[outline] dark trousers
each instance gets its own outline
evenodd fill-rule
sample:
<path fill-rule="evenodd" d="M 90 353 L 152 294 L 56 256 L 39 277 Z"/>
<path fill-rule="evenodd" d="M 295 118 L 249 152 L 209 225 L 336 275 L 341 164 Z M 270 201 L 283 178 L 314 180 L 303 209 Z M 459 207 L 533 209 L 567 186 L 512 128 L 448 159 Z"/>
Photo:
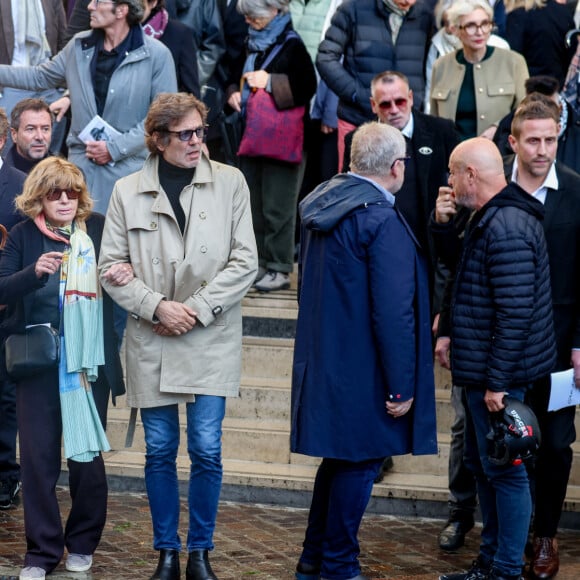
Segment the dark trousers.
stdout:
<path fill-rule="evenodd" d="M 450 521 L 467 521 L 472 520 L 477 501 L 477 494 L 475 477 L 465 464 L 464 458 L 465 436 L 466 405 L 464 388 L 452 385 L 451 402 L 455 415 L 451 428 L 451 435 L 448 471 L 449 477 L 449 495 Z"/>
<path fill-rule="evenodd" d="M 359 527 L 370 497 L 374 481 L 380 470 L 383 459 L 360 462 L 352 462 L 324 458 L 319 466 L 314 485 L 312 500 L 302 554 L 300 560 L 311 565 L 320 566 L 322 578 L 334 580 L 346 580 L 360 575 L 358 533 Z"/>
<path fill-rule="evenodd" d="M 296 212 L 298 194 L 302 180 L 305 160 L 300 165 L 295 165 L 262 158 L 240 157 L 240 167 L 247 181 L 250 192 L 253 225 L 257 246 L 260 266 L 276 272 L 289 273 L 293 271 L 294 257 L 294 239 Z"/>
<path fill-rule="evenodd" d="M 107 504 L 107 484 L 103 459 L 100 455 L 91 462 L 83 463 L 68 460 L 70 494 L 72 501 L 71 509 L 63 530 L 55 489 L 61 471 L 61 445 L 62 425 L 57 370 L 36 377 L 20 381 L 16 388 L 16 395 L 23 491 L 24 518 L 27 547 L 24 566 L 36 566 L 51 572 L 61 560 L 65 546 L 70 553 L 91 554 L 96 550 L 105 524 Z"/>
<path fill-rule="evenodd" d="M 16 480 L 20 479 L 20 467 L 16 459 L 16 440 L 17 430 L 16 407 L 16 391 L 14 383 L 10 380 L 0 381 L 0 480 Z"/>
<path fill-rule="evenodd" d="M 534 506 L 534 534 L 539 537 L 555 537 L 561 515 L 571 468 L 573 455 L 571 444 L 576 440 L 576 433 L 574 423 L 576 407 L 572 406 L 553 412 L 547 412 L 550 392 L 550 380 L 548 379 L 535 384 L 528 398 L 528 402 L 534 411 L 538 419 L 542 437 L 541 445 L 534 467 L 529 470 L 532 487 Z"/>

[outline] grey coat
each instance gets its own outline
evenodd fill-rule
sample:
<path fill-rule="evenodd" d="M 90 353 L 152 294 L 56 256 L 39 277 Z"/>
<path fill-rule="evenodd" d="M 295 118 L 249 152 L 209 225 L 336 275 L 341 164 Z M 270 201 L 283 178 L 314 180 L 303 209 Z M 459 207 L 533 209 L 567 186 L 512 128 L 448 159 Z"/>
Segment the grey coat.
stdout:
<path fill-rule="evenodd" d="M 88 41 L 92 31 L 78 33 L 51 61 L 35 67 L 13 67 L 6 65 L 0 65 L 0 84 L 22 89 L 37 90 L 59 87 L 66 87 L 70 90 L 72 121 L 67 143 L 69 148 L 69 160 L 78 166 L 84 173 L 89 190 L 95 200 L 95 210 L 102 213 L 106 211 L 113 187 L 117 180 L 141 168 L 147 155 L 144 143 L 144 123 L 150 104 L 159 92 L 175 92 L 177 88 L 175 69 L 170 51 L 161 43 L 144 35 L 143 45 L 129 53 L 112 75 L 103 116 L 105 120 L 123 135 L 106 144 L 115 165 L 100 166 L 90 163 L 85 154 L 85 145 L 77 136 L 97 113 L 97 109 L 90 69 L 90 64 L 95 48 Z"/>

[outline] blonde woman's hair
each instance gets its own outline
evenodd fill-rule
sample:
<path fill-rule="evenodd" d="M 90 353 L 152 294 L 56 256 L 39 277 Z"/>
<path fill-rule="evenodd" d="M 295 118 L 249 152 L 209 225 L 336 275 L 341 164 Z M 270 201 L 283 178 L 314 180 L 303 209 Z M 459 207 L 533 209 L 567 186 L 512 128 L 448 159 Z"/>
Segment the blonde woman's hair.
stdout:
<path fill-rule="evenodd" d="M 507 0 L 504 2 L 506 14 L 511 12 L 519 8 L 523 8 L 527 11 L 537 8 L 541 8 L 545 7 L 547 0 Z"/>
<path fill-rule="evenodd" d="M 493 21 L 493 11 L 487 0 L 457 0 L 447 9 L 447 17 L 451 25 L 455 27 L 459 26 L 459 22 L 460 18 L 468 15 L 479 9 L 483 10 L 491 21 Z"/>
<path fill-rule="evenodd" d="M 42 200 L 51 190 L 59 188 L 75 190 L 80 193 L 75 220 L 83 222 L 89 217 L 92 211 L 93 202 L 87 189 L 83 174 L 77 166 L 60 157 L 48 157 L 40 162 L 34 167 L 25 180 L 22 193 L 15 198 L 15 205 L 18 210 L 31 219 L 35 218 L 43 211 Z"/>

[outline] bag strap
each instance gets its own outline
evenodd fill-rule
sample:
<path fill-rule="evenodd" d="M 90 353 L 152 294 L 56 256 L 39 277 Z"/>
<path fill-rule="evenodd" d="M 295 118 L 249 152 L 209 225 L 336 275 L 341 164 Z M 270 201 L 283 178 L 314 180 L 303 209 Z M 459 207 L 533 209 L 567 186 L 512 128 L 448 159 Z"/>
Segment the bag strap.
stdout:
<path fill-rule="evenodd" d="M 261 69 L 265 70 L 267 66 L 271 63 L 281 50 L 288 40 L 295 38 L 300 38 L 298 34 L 293 30 L 289 30 L 286 34 L 283 42 L 275 45 L 261 65 Z"/>

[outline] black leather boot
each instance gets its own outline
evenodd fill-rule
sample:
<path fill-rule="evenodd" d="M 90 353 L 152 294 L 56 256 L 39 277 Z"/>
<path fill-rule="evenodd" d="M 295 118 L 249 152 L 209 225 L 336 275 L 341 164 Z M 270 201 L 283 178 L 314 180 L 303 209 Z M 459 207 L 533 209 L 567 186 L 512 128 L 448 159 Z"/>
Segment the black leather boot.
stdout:
<path fill-rule="evenodd" d="M 158 566 L 150 580 L 180 580 L 180 571 L 179 554 L 178 550 L 160 549 Z"/>
<path fill-rule="evenodd" d="M 192 550 L 189 555 L 186 572 L 186 580 L 218 580 L 211 568 L 208 557 L 208 549 L 199 549 L 197 550 Z"/>

